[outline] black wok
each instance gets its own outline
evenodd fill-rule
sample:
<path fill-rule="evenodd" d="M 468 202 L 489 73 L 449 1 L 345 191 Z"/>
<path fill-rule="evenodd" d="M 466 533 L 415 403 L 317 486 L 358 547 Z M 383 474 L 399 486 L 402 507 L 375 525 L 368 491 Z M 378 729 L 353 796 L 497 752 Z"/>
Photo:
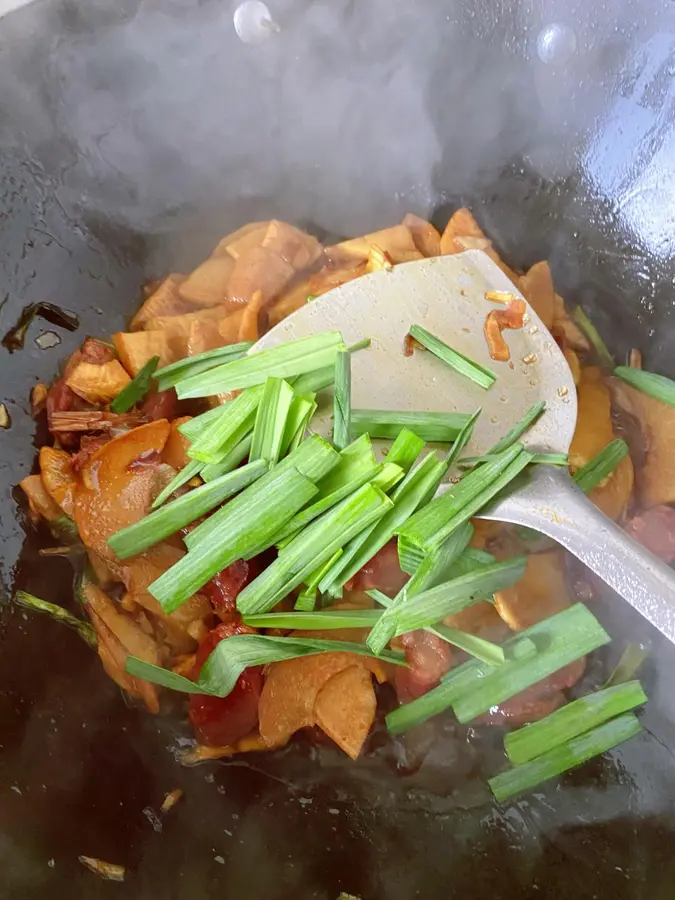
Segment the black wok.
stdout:
<path fill-rule="evenodd" d="M 128 707 L 87 646 L 49 620 L 27 616 L 6 602 L 16 586 L 65 605 L 73 604 L 69 563 L 37 556 L 47 538 L 26 528 L 13 487 L 33 467 L 35 428 L 28 409 L 28 391 L 36 380 L 48 380 L 85 334 L 105 335 L 119 328 L 135 306 L 143 280 L 196 264 L 220 235 L 250 219 L 278 215 L 323 235 L 358 233 L 395 222 L 407 211 L 433 214 L 438 225 L 459 202 L 470 205 L 505 257 L 518 267 L 548 257 L 562 296 L 583 303 L 618 356 L 638 345 L 649 367 L 673 375 L 674 184 L 675 6 L 649 0 L 609 7 L 579 3 L 412 3 L 282 0 L 273 9 L 283 31 L 257 47 L 240 44 L 232 27 L 232 7 L 216 0 L 125 0 L 119 2 L 39 2 L 0 21 L 0 128 L 2 143 L 0 334 L 12 327 L 25 304 L 47 299 L 80 315 L 76 334 L 36 320 L 21 351 L 0 350 L 0 395 L 12 417 L 11 429 L 0 433 L 0 898 L 194 898 L 336 899 L 341 890 L 368 900 L 422 898 L 672 898 L 675 861 L 675 706 L 670 688 L 675 654 L 613 597 L 599 598 L 597 609 L 619 646 L 629 638 L 653 642 L 644 682 L 652 699 L 644 716 L 645 735 L 503 810 L 488 799 L 483 776 L 499 767 L 498 737 L 438 726 L 432 751 L 415 768 L 416 747 L 400 752 L 376 733 L 366 759 L 352 764 L 331 748 L 299 743 L 279 753 L 184 770 L 172 756 L 181 724 Z M 576 52 L 568 41 L 549 64 L 537 57 L 537 34 L 557 20 L 575 27 Z M 77 863 L 79 853 L 127 866 L 126 885 L 105 884 Z M 166 792 L 183 787 L 185 799 L 158 823 L 156 812 Z M 40 351 L 33 341 L 43 329 L 59 333 L 60 346 Z"/>

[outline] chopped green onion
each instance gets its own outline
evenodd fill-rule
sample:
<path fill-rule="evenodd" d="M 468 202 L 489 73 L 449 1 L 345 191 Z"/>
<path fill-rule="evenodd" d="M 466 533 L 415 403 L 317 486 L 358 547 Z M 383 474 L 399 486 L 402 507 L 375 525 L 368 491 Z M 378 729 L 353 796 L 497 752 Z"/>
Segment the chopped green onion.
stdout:
<path fill-rule="evenodd" d="M 664 376 L 649 372 L 624 366 L 614 368 L 614 374 L 636 389 L 670 406 L 675 406 L 675 381 Z"/>
<path fill-rule="evenodd" d="M 251 354 L 181 381 L 176 388 L 180 399 L 203 397 L 259 385 L 272 376 L 287 378 L 334 365 L 337 353 L 343 346 L 341 333 L 335 331 L 306 337 Z"/>
<path fill-rule="evenodd" d="M 498 645 L 476 636 L 442 624 L 435 627 L 425 626 L 425 631 L 485 662 L 495 666 L 504 662 L 505 656 L 503 649 Z M 393 601 L 381 592 L 376 590 L 370 590 L 365 592 L 377 602 L 387 608 L 391 606 Z"/>
<path fill-rule="evenodd" d="M 451 442 L 456 438 L 469 419 L 467 414 L 435 412 L 417 412 L 386 410 L 352 409 L 351 418 L 351 431 L 353 435 L 369 434 L 373 438 L 395 439 L 403 428 L 408 428 L 425 441 L 442 442 Z"/>
<path fill-rule="evenodd" d="M 371 483 L 386 493 L 393 489 L 405 476 L 404 470 L 399 466 L 393 463 L 385 462 L 380 465 L 378 473 L 372 478 Z"/>
<path fill-rule="evenodd" d="M 638 680 L 626 683 L 590 694 L 571 702 L 542 719 L 506 735 L 504 741 L 505 750 L 510 761 L 515 765 L 526 763 L 609 720 L 647 702 L 647 697 Z"/>
<path fill-rule="evenodd" d="M 447 616 L 456 614 L 468 606 L 483 599 L 485 595 L 509 587 L 520 579 L 524 573 L 526 564 L 526 557 L 518 556 L 501 562 L 497 562 L 424 591 L 409 599 L 391 610 L 395 623 L 395 632 L 397 636 L 439 622 Z"/>
<path fill-rule="evenodd" d="M 516 444 L 498 455 L 496 460 L 474 469 L 457 484 L 450 486 L 446 492 L 437 497 L 417 512 L 399 528 L 398 534 L 427 552 L 446 539 L 450 533 L 474 515 L 515 478 L 531 462 L 532 454 L 524 451 L 521 444 Z"/>
<path fill-rule="evenodd" d="M 199 518 L 239 491 L 245 488 L 263 475 L 268 469 L 265 461 L 257 460 L 196 489 L 154 511 L 139 521 L 117 532 L 108 539 L 108 544 L 119 559 L 125 559 L 136 555 L 163 540 Z"/>
<path fill-rule="evenodd" d="M 493 455 L 500 454 L 505 450 L 511 448 L 530 427 L 537 421 L 544 411 L 546 406 L 545 401 L 541 401 L 531 406 L 522 419 L 514 425 L 512 429 L 497 442 L 493 447 L 489 449 L 488 454 Z"/>
<path fill-rule="evenodd" d="M 237 445 L 253 427 L 257 410 L 264 394 L 264 387 L 258 386 L 244 391 L 231 401 L 221 407 L 221 414 L 189 447 L 187 453 L 190 458 L 200 460 L 204 463 L 213 464 L 221 462 Z"/>
<path fill-rule="evenodd" d="M 368 532 L 364 532 L 353 539 L 334 568 L 329 571 L 318 587 L 322 593 L 333 593 L 357 573 L 391 538 L 400 524 L 406 520 L 432 488 L 439 484 L 446 471 L 445 464 L 437 461 L 433 453 L 430 453 L 415 467 L 397 487 L 392 497 L 394 506 Z"/>
<path fill-rule="evenodd" d="M 434 354 L 438 358 L 451 368 L 485 389 L 489 389 L 496 380 L 496 376 L 488 369 L 473 361 L 454 349 L 421 326 L 414 324 L 409 331 L 410 335 L 419 343 Z"/>
<path fill-rule="evenodd" d="M 295 468 L 303 476 L 316 484 L 332 468 L 340 461 L 340 455 L 329 444 L 318 435 L 313 435 L 287 456 L 262 479 L 259 487 L 264 488 L 269 481 L 274 481 L 280 473 L 289 468 Z M 183 538 L 185 543 L 190 551 L 217 530 L 223 518 L 227 518 L 226 507 L 208 518 Z M 278 532 L 283 531 L 286 521 L 278 523 Z M 261 547 L 258 552 L 262 552 L 266 547 Z M 318 495 L 311 495 L 313 499 Z"/>
<path fill-rule="evenodd" d="M 639 733 L 643 729 L 633 713 L 626 713 L 603 724 L 547 752 L 533 761 L 506 771 L 490 779 L 488 783 L 496 799 L 500 803 L 576 766 L 615 747 Z"/>
<path fill-rule="evenodd" d="M 223 411 L 223 407 L 228 404 L 220 404 L 183 423 L 178 427 L 178 431 L 191 442 L 197 440 L 206 429 L 219 419 Z"/>
<path fill-rule="evenodd" d="M 338 351 L 335 366 L 334 406 L 333 431 L 333 443 L 337 450 L 342 450 L 349 444 L 351 408 L 351 379 L 350 356 L 349 351 Z"/>
<path fill-rule="evenodd" d="M 496 561 L 495 557 L 490 553 L 471 547 L 467 547 L 453 564 L 447 574 L 452 577 L 458 577 L 463 574 L 467 574 L 476 570 L 484 566 L 490 565 Z"/>
<path fill-rule="evenodd" d="M 311 392 L 303 395 L 295 394 L 292 400 L 288 414 L 281 446 L 281 458 L 299 445 L 303 438 L 306 430 L 317 408 L 315 394 Z"/>
<path fill-rule="evenodd" d="M 251 461 L 261 459 L 267 460 L 269 464 L 274 465 L 279 460 L 283 443 L 285 428 L 294 394 L 293 388 L 283 379 L 271 377 L 265 381 L 261 398 L 256 413 L 250 457 Z"/>
<path fill-rule="evenodd" d="M 398 553 L 399 565 L 402 571 L 409 575 L 413 575 L 421 563 L 426 558 L 426 554 L 419 548 L 405 539 L 399 536 L 397 545 Z"/>
<path fill-rule="evenodd" d="M 297 611 L 311 612 L 315 609 L 318 592 L 316 588 L 306 588 L 297 597 L 293 608 Z"/>
<path fill-rule="evenodd" d="M 371 628 L 382 614 L 379 610 L 368 609 L 358 610 L 329 610 L 305 613 L 301 612 L 274 612 L 242 617 L 245 624 L 258 629 L 263 628 L 275 628 L 295 630 L 325 630 L 359 628 Z"/>
<path fill-rule="evenodd" d="M 229 695 L 243 671 L 248 667 L 266 665 L 275 662 L 328 652 L 345 652 L 367 657 L 371 655 L 363 644 L 343 641 L 275 636 L 254 634 L 237 634 L 219 642 L 206 661 L 196 682 L 161 667 L 152 665 L 132 656 L 127 659 L 126 671 L 135 676 L 172 689 L 189 693 L 199 693 L 221 697 Z M 386 655 L 386 661 L 398 665 L 405 665 L 403 654 L 391 652 Z"/>
<path fill-rule="evenodd" d="M 204 465 L 199 474 L 203 481 L 208 483 L 232 471 L 245 459 L 249 456 L 253 438 L 252 432 L 245 436 L 225 457 L 221 462 L 208 465 Z"/>
<path fill-rule="evenodd" d="M 148 360 L 134 377 L 116 396 L 110 404 L 110 410 L 114 413 L 120 414 L 126 412 L 143 399 L 150 389 L 155 371 L 159 361 L 159 356 L 155 356 Z"/>
<path fill-rule="evenodd" d="M 275 543 L 281 549 L 287 545 L 300 531 L 321 515 L 355 492 L 365 484 L 373 481 L 381 467 L 376 464 L 371 470 L 365 472 L 360 476 L 329 494 L 322 497 L 320 493 L 313 503 L 293 517 L 281 531 Z"/>
<path fill-rule="evenodd" d="M 460 722 L 465 723 L 471 721 L 491 708 L 507 700 L 568 664 L 609 642 L 610 638 L 592 614 L 581 604 L 577 604 L 560 613 L 520 633 L 533 639 L 539 650 L 536 656 L 519 659 L 510 659 L 496 671 L 486 674 L 457 698 L 453 703 L 454 712 Z"/>
<path fill-rule="evenodd" d="M 338 548 L 335 552 L 326 562 L 319 566 L 308 575 L 305 581 L 306 590 L 316 590 L 320 581 L 329 569 L 337 560 L 341 556 L 343 552 L 342 548 Z"/>
<path fill-rule="evenodd" d="M 591 460 L 574 474 L 573 478 L 577 485 L 584 493 L 588 493 L 596 487 L 609 476 L 623 458 L 629 454 L 628 444 L 622 439 L 616 439 L 611 442 Z"/>
<path fill-rule="evenodd" d="M 276 560 L 255 579 L 244 588 L 237 598 L 237 608 L 242 615 L 268 611 L 329 559 L 337 549 L 345 546 L 349 540 L 383 516 L 392 505 L 392 501 L 378 489 L 366 484 L 306 528 L 281 552 Z"/>
<path fill-rule="evenodd" d="M 98 643 L 96 631 L 89 623 L 78 618 L 62 607 L 43 600 L 29 593 L 19 590 L 13 598 L 15 604 L 24 608 L 47 615 L 74 630 L 91 647 L 96 648 Z"/>
<path fill-rule="evenodd" d="M 482 408 L 478 408 L 471 416 L 468 420 L 466 424 L 462 429 L 451 447 L 446 460 L 449 469 L 455 463 L 459 455 L 471 439 L 475 425 L 482 412 Z"/>
<path fill-rule="evenodd" d="M 618 662 L 603 687 L 608 688 L 630 681 L 636 673 L 649 654 L 649 648 L 632 642 L 628 642 Z"/>
<path fill-rule="evenodd" d="M 412 467 L 424 447 L 424 440 L 409 429 L 404 427 L 397 435 L 385 458 L 386 462 L 395 464 L 399 466 L 407 473 Z"/>
<path fill-rule="evenodd" d="M 202 540 L 189 549 L 188 553 L 150 585 L 148 590 L 161 604 L 166 613 L 173 612 L 220 571 L 237 559 L 246 558 L 258 547 L 270 546 L 276 531 L 316 494 L 316 485 L 293 468 L 284 468 L 280 473 L 277 466 L 272 472 L 250 485 L 207 521 L 219 519 L 208 540 Z"/>
<path fill-rule="evenodd" d="M 576 324 L 593 346 L 600 362 L 605 368 L 612 369 L 614 366 L 614 361 L 610 352 L 601 337 L 597 329 L 580 306 L 577 306 L 573 311 L 571 317 Z"/>
<path fill-rule="evenodd" d="M 301 395 L 309 393 L 317 393 L 332 386 L 334 382 L 335 372 L 335 365 L 330 365 L 319 369 L 304 373 L 290 380 L 296 394 Z"/>
<path fill-rule="evenodd" d="M 361 350 L 369 348 L 371 345 L 371 338 L 363 338 L 353 344 L 348 346 L 347 349 L 350 354 Z"/>
<path fill-rule="evenodd" d="M 453 706 L 458 719 L 463 722 L 468 721 L 541 680 L 559 669 L 609 642 L 609 637 L 588 609 L 581 604 L 577 604 L 521 632 L 501 645 L 507 659 L 499 668 L 475 659 L 449 671 L 439 685 L 420 698 L 398 708 L 386 717 L 387 727 L 392 734 L 404 731 L 440 713 Z M 515 651 L 515 646 L 526 639 L 539 649 L 534 657 L 529 651 L 522 654 Z"/>
<path fill-rule="evenodd" d="M 184 466 L 162 491 L 158 495 L 152 503 L 152 509 L 156 509 L 162 505 L 173 493 L 186 484 L 193 478 L 199 475 L 204 465 L 200 460 L 191 460 L 188 464 Z"/>
<path fill-rule="evenodd" d="M 185 358 L 159 369 L 155 374 L 158 384 L 158 390 L 162 391 L 174 386 L 183 379 L 205 372 L 226 361 L 231 361 L 245 355 L 249 349 L 253 346 L 252 342 L 240 342 L 211 350 Z"/>
<path fill-rule="evenodd" d="M 558 453 L 534 453 L 532 461 L 532 465 L 550 465 L 563 467 L 568 465 L 569 459 L 568 454 Z M 458 464 L 460 468 L 472 468 L 480 464 L 487 462 L 493 462 L 496 458 L 496 454 L 487 454 L 482 456 L 465 457 L 459 460 Z"/>
<path fill-rule="evenodd" d="M 363 435 L 341 450 L 338 463 L 331 470 L 317 485 L 319 489 L 319 497 L 324 497 L 352 482 L 365 473 L 371 473 L 377 462 L 369 436 Z"/>

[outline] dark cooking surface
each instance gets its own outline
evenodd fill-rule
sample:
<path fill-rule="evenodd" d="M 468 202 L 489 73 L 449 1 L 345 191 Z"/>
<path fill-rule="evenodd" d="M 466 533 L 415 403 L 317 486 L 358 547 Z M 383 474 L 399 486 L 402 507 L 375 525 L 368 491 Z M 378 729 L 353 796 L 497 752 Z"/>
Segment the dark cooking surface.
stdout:
<path fill-rule="evenodd" d="M 673 223 L 672 105 L 675 92 L 675 4 L 624 2 L 620 8 L 574 3 L 453 4 L 422 0 L 395 9 L 387 2 L 268 0 L 284 31 L 266 45 L 245 48 L 234 36 L 228 3 L 41 3 L 0 22 L 2 181 L 0 197 L 0 334 L 13 325 L 25 303 L 48 299 L 81 315 L 77 336 L 36 321 L 21 352 L 0 351 L 0 400 L 8 404 L 13 427 L 0 435 L 0 601 L 9 595 L 11 580 L 54 602 L 71 603 L 70 572 L 64 561 L 39 558 L 33 541 L 17 565 L 22 533 L 10 489 L 31 467 L 33 425 L 25 410 L 29 386 L 49 376 L 85 333 L 109 334 L 131 310 L 144 277 L 195 263 L 221 233 L 257 216 L 278 215 L 331 234 L 357 232 L 391 223 L 407 209 L 423 213 L 465 200 L 515 264 L 550 257 L 561 294 L 586 305 L 619 354 L 636 343 L 647 352 L 647 363 L 672 375 Z M 374 738 L 372 755 L 354 765 L 329 748 L 298 744 L 281 753 L 185 770 L 173 760 L 178 723 L 128 709 L 90 651 L 70 631 L 3 605 L 0 644 L 0 898 L 189 898 L 335 899 L 341 890 L 372 900 L 422 897 L 673 898 L 675 831 L 673 652 L 656 641 L 646 678 L 651 701 L 643 720 L 650 731 L 616 753 L 501 811 L 487 801 L 481 771 L 498 767 L 499 755 L 446 728 L 416 774 L 397 775 L 394 749 Z M 539 29 L 558 20 L 574 25 L 579 49 L 566 65 L 546 66 L 535 55 Z M 649 635 L 649 629 L 610 597 L 599 608 L 618 641 Z M 78 864 L 80 853 L 127 865 L 126 885 L 104 884 Z M 186 791 L 182 802 L 153 827 L 163 795 L 177 786 Z M 61 346 L 40 352 L 33 338 L 46 329 L 60 332 Z"/>

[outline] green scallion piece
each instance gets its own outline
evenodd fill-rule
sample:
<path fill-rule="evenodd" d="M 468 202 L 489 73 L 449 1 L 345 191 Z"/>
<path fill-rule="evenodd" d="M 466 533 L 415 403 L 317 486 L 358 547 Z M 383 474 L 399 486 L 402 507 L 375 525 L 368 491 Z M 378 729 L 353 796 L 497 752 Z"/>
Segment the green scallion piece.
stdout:
<path fill-rule="evenodd" d="M 363 338 L 353 344 L 348 346 L 347 349 L 350 354 L 360 351 L 360 350 L 369 348 L 371 345 L 371 338 Z"/>
<path fill-rule="evenodd" d="M 400 707 L 386 717 L 387 728 L 393 733 L 404 731 L 440 713 L 452 706 L 461 722 L 468 721 L 541 680 L 559 669 L 609 642 L 610 638 L 587 608 L 581 604 L 577 604 L 521 632 L 501 645 L 507 659 L 499 668 L 474 658 L 446 674 L 440 684 L 422 697 Z M 516 645 L 527 640 L 526 653 L 516 652 Z M 538 648 L 534 657 L 530 650 L 530 641 Z"/>
<path fill-rule="evenodd" d="M 262 478 L 260 486 L 263 490 L 267 483 L 272 481 L 282 472 L 289 468 L 295 468 L 303 476 L 316 484 L 340 461 L 340 455 L 329 444 L 318 435 L 312 435 L 309 439 L 303 442 Z M 184 542 L 190 550 L 214 534 L 227 514 L 224 509 L 219 510 L 184 537 Z M 278 523 L 278 534 L 284 529 L 287 520 Z M 261 547 L 258 552 L 262 552 L 266 547 Z M 276 543 L 277 534 L 274 541 L 269 543 Z M 313 500 L 319 494 L 312 496 Z"/>
<path fill-rule="evenodd" d="M 385 462 L 380 465 L 378 473 L 372 478 L 371 483 L 386 493 L 390 492 L 405 476 L 405 471 L 399 466 L 393 463 Z"/>
<path fill-rule="evenodd" d="M 305 588 L 297 597 L 294 606 L 294 610 L 301 612 L 310 612 L 315 609 L 318 593 L 317 588 Z"/>
<path fill-rule="evenodd" d="M 399 564 L 401 570 L 409 575 L 413 575 L 426 556 L 422 550 L 410 542 L 403 538 L 399 537 L 397 545 Z"/>
<path fill-rule="evenodd" d="M 187 453 L 190 458 L 199 460 L 207 464 L 215 464 L 221 462 L 253 428 L 256 413 L 263 396 L 264 389 L 261 385 L 244 391 L 231 401 L 221 407 L 221 414 L 189 447 Z"/>
<path fill-rule="evenodd" d="M 424 447 L 424 440 L 409 429 L 404 427 L 397 435 L 390 448 L 385 458 L 386 462 L 395 464 L 401 467 L 406 474 L 412 467 Z"/>
<path fill-rule="evenodd" d="M 176 389 L 180 399 L 203 397 L 250 387 L 264 383 L 267 377 L 289 378 L 329 366 L 334 365 L 337 352 L 344 347 L 341 334 L 335 331 L 306 337 L 251 354 L 181 381 Z"/>
<path fill-rule="evenodd" d="M 532 465 L 550 465 L 563 467 L 568 465 L 569 459 L 568 454 L 558 453 L 534 453 L 532 461 Z M 487 454 L 482 456 L 477 456 L 465 457 L 459 460 L 458 464 L 460 468 L 471 468 L 486 462 L 493 462 L 496 458 L 497 454 Z"/>
<path fill-rule="evenodd" d="M 642 646 L 633 642 L 629 642 L 622 653 L 618 662 L 603 687 L 608 688 L 625 683 L 633 679 L 634 676 L 649 654 L 649 650 L 646 646 Z"/>
<path fill-rule="evenodd" d="M 313 392 L 301 395 L 295 393 L 291 403 L 286 422 L 281 448 L 281 458 L 299 445 L 303 438 L 306 430 L 317 408 L 316 396 Z"/>
<path fill-rule="evenodd" d="M 445 625 L 425 626 L 424 630 L 479 659 L 495 666 L 500 665 L 505 659 L 504 651 L 500 646 L 484 639 Z M 366 591 L 377 602 L 386 607 L 390 607 L 393 601 L 379 591 Z"/>
<path fill-rule="evenodd" d="M 363 644 L 342 641 L 262 635 L 243 634 L 231 636 L 218 644 L 207 659 L 197 680 L 193 681 L 161 667 L 147 663 L 135 657 L 128 657 L 126 671 L 135 676 L 172 689 L 188 693 L 199 693 L 221 697 L 228 696 L 242 673 L 247 667 L 265 665 L 275 662 L 328 652 L 345 652 L 363 656 L 371 656 Z M 405 665 L 403 654 L 391 652 L 386 655 L 386 661 L 398 665 Z"/>
<path fill-rule="evenodd" d="M 208 483 L 232 471 L 245 459 L 249 456 L 253 438 L 252 432 L 245 436 L 226 456 L 221 462 L 208 465 L 204 465 L 199 474 L 203 481 Z"/>
<path fill-rule="evenodd" d="M 526 557 L 518 556 L 501 562 L 497 562 L 422 592 L 390 610 L 395 620 L 396 636 L 430 625 L 434 625 L 449 615 L 453 615 L 476 602 L 482 600 L 485 595 L 509 587 L 520 579 L 524 573 L 526 565 Z"/>
<path fill-rule="evenodd" d="M 283 379 L 271 377 L 265 381 L 261 398 L 256 412 L 252 444 L 250 454 L 250 460 L 266 459 L 273 466 L 279 459 L 281 454 L 286 424 L 291 404 L 294 398 L 293 388 Z"/>
<path fill-rule="evenodd" d="M 383 516 L 392 505 L 392 501 L 378 489 L 366 484 L 306 528 L 281 552 L 276 560 L 255 579 L 242 590 L 237 599 L 237 608 L 242 615 L 265 612 L 272 608 L 286 595 L 310 576 L 318 567 L 323 565 L 338 549 L 344 547 L 351 539 Z"/>
<path fill-rule="evenodd" d="M 515 765 L 526 763 L 609 720 L 647 702 L 647 697 L 639 681 L 630 682 L 589 694 L 574 701 L 555 711 L 542 719 L 506 735 L 504 741 L 505 750 L 510 761 Z"/>
<path fill-rule="evenodd" d="M 326 575 L 319 586 L 320 592 L 333 594 L 360 570 L 393 536 L 397 528 L 409 517 L 429 491 L 439 484 L 446 471 L 445 464 L 437 461 L 433 453 L 430 453 L 415 467 L 397 487 L 392 495 L 393 507 L 368 532 L 364 532 L 353 539 L 336 565 Z"/>
<path fill-rule="evenodd" d="M 155 371 L 159 362 L 159 355 L 148 360 L 135 376 L 116 396 L 110 404 L 110 411 L 118 414 L 125 413 L 143 399 L 150 389 Z"/>
<path fill-rule="evenodd" d="M 275 532 L 314 496 L 317 490 L 314 483 L 292 468 L 286 468 L 279 472 L 277 466 L 272 472 L 255 482 L 239 494 L 210 519 L 218 517 L 217 527 L 209 534 L 209 539 L 198 542 L 187 554 L 149 586 L 148 590 L 160 603 L 166 613 L 173 612 L 217 573 L 237 559 L 248 558 L 255 549 L 272 543 Z"/>
<path fill-rule="evenodd" d="M 367 644 L 374 653 L 380 653 L 395 634 L 397 622 L 397 614 L 399 607 L 405 606 L 411 599 L 443 579 L 443 574 L 463 550 L 473 534 L 473 528 L 468 522 L 466 528 L 456 532 L 441 546 L 427 556 L 411 578 L 400 590 L 387 610 L 367 637 Z M 444 463 L 437 463 L 436 466 L 443 467 Z"/>
<path fill-rule="evenodd" d="M 408 428 L 425 441 L 440 442 L 453 442 L 470 418 L 466 414 L 437 412 L 416 412 L 389 410 L 351 409 L 351 435 L 359 435 L 367 433 L 373 438 L 395 439 L 403 428 Z"/>
<path fill-rule="evenodd" d="M 13 598 L 15 604 L 26 609 L 47 615 L 74 630 L 89 646 L 96 648 L 98 643 L 96 631 L 89 623 L 78 618 L 62 607 L 43 600 L 29 593 L 19 590 Z"/>
<path fill-rule="evenodd" d="M 452 369 L 485 389 L 489 389 L 496 380 L 496 376 L 488 369 L 470 359 L 454 349 L 421 326 L 414 324 L 409 331 L 410 335 L 419 343 Z"/>
<path fill-rule="evenodd" d="M 204 432 L 208 428 L 222 415 L 223 409 L 226 404 L 220 404 L 199 415 L 183 423 L 179 426 L 178 431 L 190 441 L 193 442 L 199 438 Z"/>
<path fill-rule="evenodd" d="M 191 460 L 188 464 L 184 466 L 162 491 L 158 495 L 152 503 L 152 509 L 156 509 L 162 505 L 173 493 L 186 484 L 193 478 L 201 474 L 204 464 L 198 460 Z"/>
<path fill-rule="evenodd" d="M 491 778 L 488 783 L 496 800 L 500 803 L 537 785 L 612 749 L 618 745 L 635 736 L 643 729 L 634 713 L 625 713 L 617 718 L 598 726 L 590 731 L 552 749 L 536 759 Z"/>
<path fill-rule="evenodd" d="M 120 560 L 134 556 L 170 536 L 208 512 L 261 477 L 269 468 L 264 460 L 257 460 L 196 489 L 154 511 L 139 521 L 117 532 L 109 538 L 108 545 Z"/>
<path fill-rule="evenodd" d="M 533 657 L 507 660 L 504 665 L 494 672 L 487 674 L 464 692 L 453 703 L 454 712 L 460 722 L 465 723 L 471 721 L 491 708 L 507 700 L 561 668 L 609 642 L 610 638 L 596 619 L 582 604 L 577 604 L 521 633 L 534 641 L 540 651 Z"/>
<path fill-rule="evenodd" d="M 318 485 L 320 492 L 314 502 L 295 516 L 281 531 L 276 542 L 280 549 L 287 545 L 294 536 L 325 512 L 333 507 L 367 483 L 372 482 L 381 467 L 375 464 L 372 468 L 345 485 L 322 497 L 320 484 Z"/>
<path fill-rule="evenodd" d="M 601 365 L 609 369 L 614 368 L 614 361 L 610 352 L 601 337 L 597 329 L 580 306 L 577 306 L 572 312 L 572 319 L 590 342 L 594 348 Z"/>
<path fill-rule="evenodd" d="M 380 610 L 365 609 L 361 610 L 328 610 L 305 613 L 301 612 L 274 612 L 243 617 L 243 623 L 257 629 L 266 628 L 275 628 L 295 630 L 325 630 L 359 628 L 371 628 L 382 614 Z"/>
<path fill-rule="evenodd" d="M 449 468 L 456 462 L 460 454 L 464 449 L 472 437 L 474 428 L 477 421 L 482 412 L 482 408 L 478 408 L 471 416 L 468 420 L 466 424 L 462 429 L 454 442 L 447 456 L 447 464 Z"/>
<path fill-rule="evenodd" d="M 489 455 L 496 455 L 501 453 L 505 450 L 511 448 L 539 418 L 544 412 L 546 405 L 544 401 L 540 401 L 529 409 L 521 420 L 514 425 L 512 429 L 493 446 L 488 452 Z"/>
<path fill-rule="evenodd" d="M 162 391 L 174 386 L 185 378 L 193 376 L 209 370 L 227 361 L 231 361 L 244 356 L 253 345 L 252 342 L 242 342 L 229 345 L 184 358 L 156 371 L 155 376 L 158 383 L 158 390 Z"/>
<path fill-rule="evenodd" d="M 516 444 L 502 452 L 494 462 L 484 464 L 468 473 L 458 484 L 450 486 L 446 492 L 437 497 L 417 512 L 399 528 L 398 534 L 427 552 L 446 539 L 451 532 L 460 526 L 487 504 L 531 462 L 532 454 L 524 450 L 521 444 Z"/>
<path fill-rule="evenodd" d="M 296 394 L 301 395 L 312 393 L 317 393 L 332 386 L 334 382 L 335 372 L 335 365 L 330 365 L 319 369 L 304 373 L 290 380 Z"/>
<path fill-rule="evenodd" d="M 345 485 L 350 483 L 365 473 L 370 473 L 377 464 L 370 439 L 368 435 L 363 435 L 350 443 L 347 447 L 341 450 L 338 463 L 318 484 L 320 492 L 320 497 L 326 496 Z"/>
<path fill-rule="evenodd" d="M 664 376 L 649 372 L 624 366 L 614 368 L 614 374 L 636 389 L 670 406 L 675 406 L 675 381 Z"/>
<path fill-rule="evenodd" d="M 306 590 L 316 590 L 320 581 L 331 566 L 334 565 L 343 552 L 342 548 L 338 548 L 332 556 L 325 562 L 308 575 L 305 582 Z"/>
<path fill-rule="evenodd" d="M 342 450 L 349 444 L 350 438 L 351 394 L 351 378 L 350 355 L 347 350 L 338 352 L 335 365 L 334 404 L 333 433 L 333 443 L 337 450 Z"/>
<path fill-rule="evenodd" d="M 629 454 L 628 444 L 622 439 L 616 439 L 611 442 L 591 460 L 574 474 L 573 478 L 577 485 L 584 493 L 588 493 L 600 484 L 603 480 L 609 476 L 623 458 Z"/>

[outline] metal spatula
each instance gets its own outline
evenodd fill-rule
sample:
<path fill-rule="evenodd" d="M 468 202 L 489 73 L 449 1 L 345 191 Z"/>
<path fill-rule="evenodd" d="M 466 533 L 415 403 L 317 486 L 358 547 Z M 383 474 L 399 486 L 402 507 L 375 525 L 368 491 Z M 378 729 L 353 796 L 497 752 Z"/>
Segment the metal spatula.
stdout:
<path fill-rule="evenodd" d="M 503 333 L 511 350 L 511 361 L 499 363 L 491 360 L 483 329 L 486 316 L 496 306 L 485 298 L 486 291 L 504 291 L 523 296 L 484 252 L 471 250 L 461 254 L 408 263 L 359 278 L 312 301 L 276 326 L 256 345 L 256 349 L 328 330 L 341 330 L 347 345 L 370 336 L 372 348 L 352 355 L 352 406 L 356 408 L 473 413 L 480 406 L 483 410 L 465 455 L 485 454 L 537 401 L 546 400 L 546 411 L 523 439 L 527 447 L 542 452 L 567 453 L 574 432 L 577 413 L 575 384 L 565 358 L 548 331 L 528 304 L 524 328 Z M 564 468 L 539 465 L 527 483 L 482 513 L 482 517 L 528 526 L 552 538 L 582 561 L 675 644 L 675 574 L 597 509 L 575 485 Z M 418 351 L 408 358 L 403 353 L 404 338 L 412 324 L 418 323 L 465 355 L 495 372 L 498 381 L 487 391 L 454 372 L 429 352 Z M 329 411 L 319 421 L 318 430 L 330 435 L 332 425 Z"/>

